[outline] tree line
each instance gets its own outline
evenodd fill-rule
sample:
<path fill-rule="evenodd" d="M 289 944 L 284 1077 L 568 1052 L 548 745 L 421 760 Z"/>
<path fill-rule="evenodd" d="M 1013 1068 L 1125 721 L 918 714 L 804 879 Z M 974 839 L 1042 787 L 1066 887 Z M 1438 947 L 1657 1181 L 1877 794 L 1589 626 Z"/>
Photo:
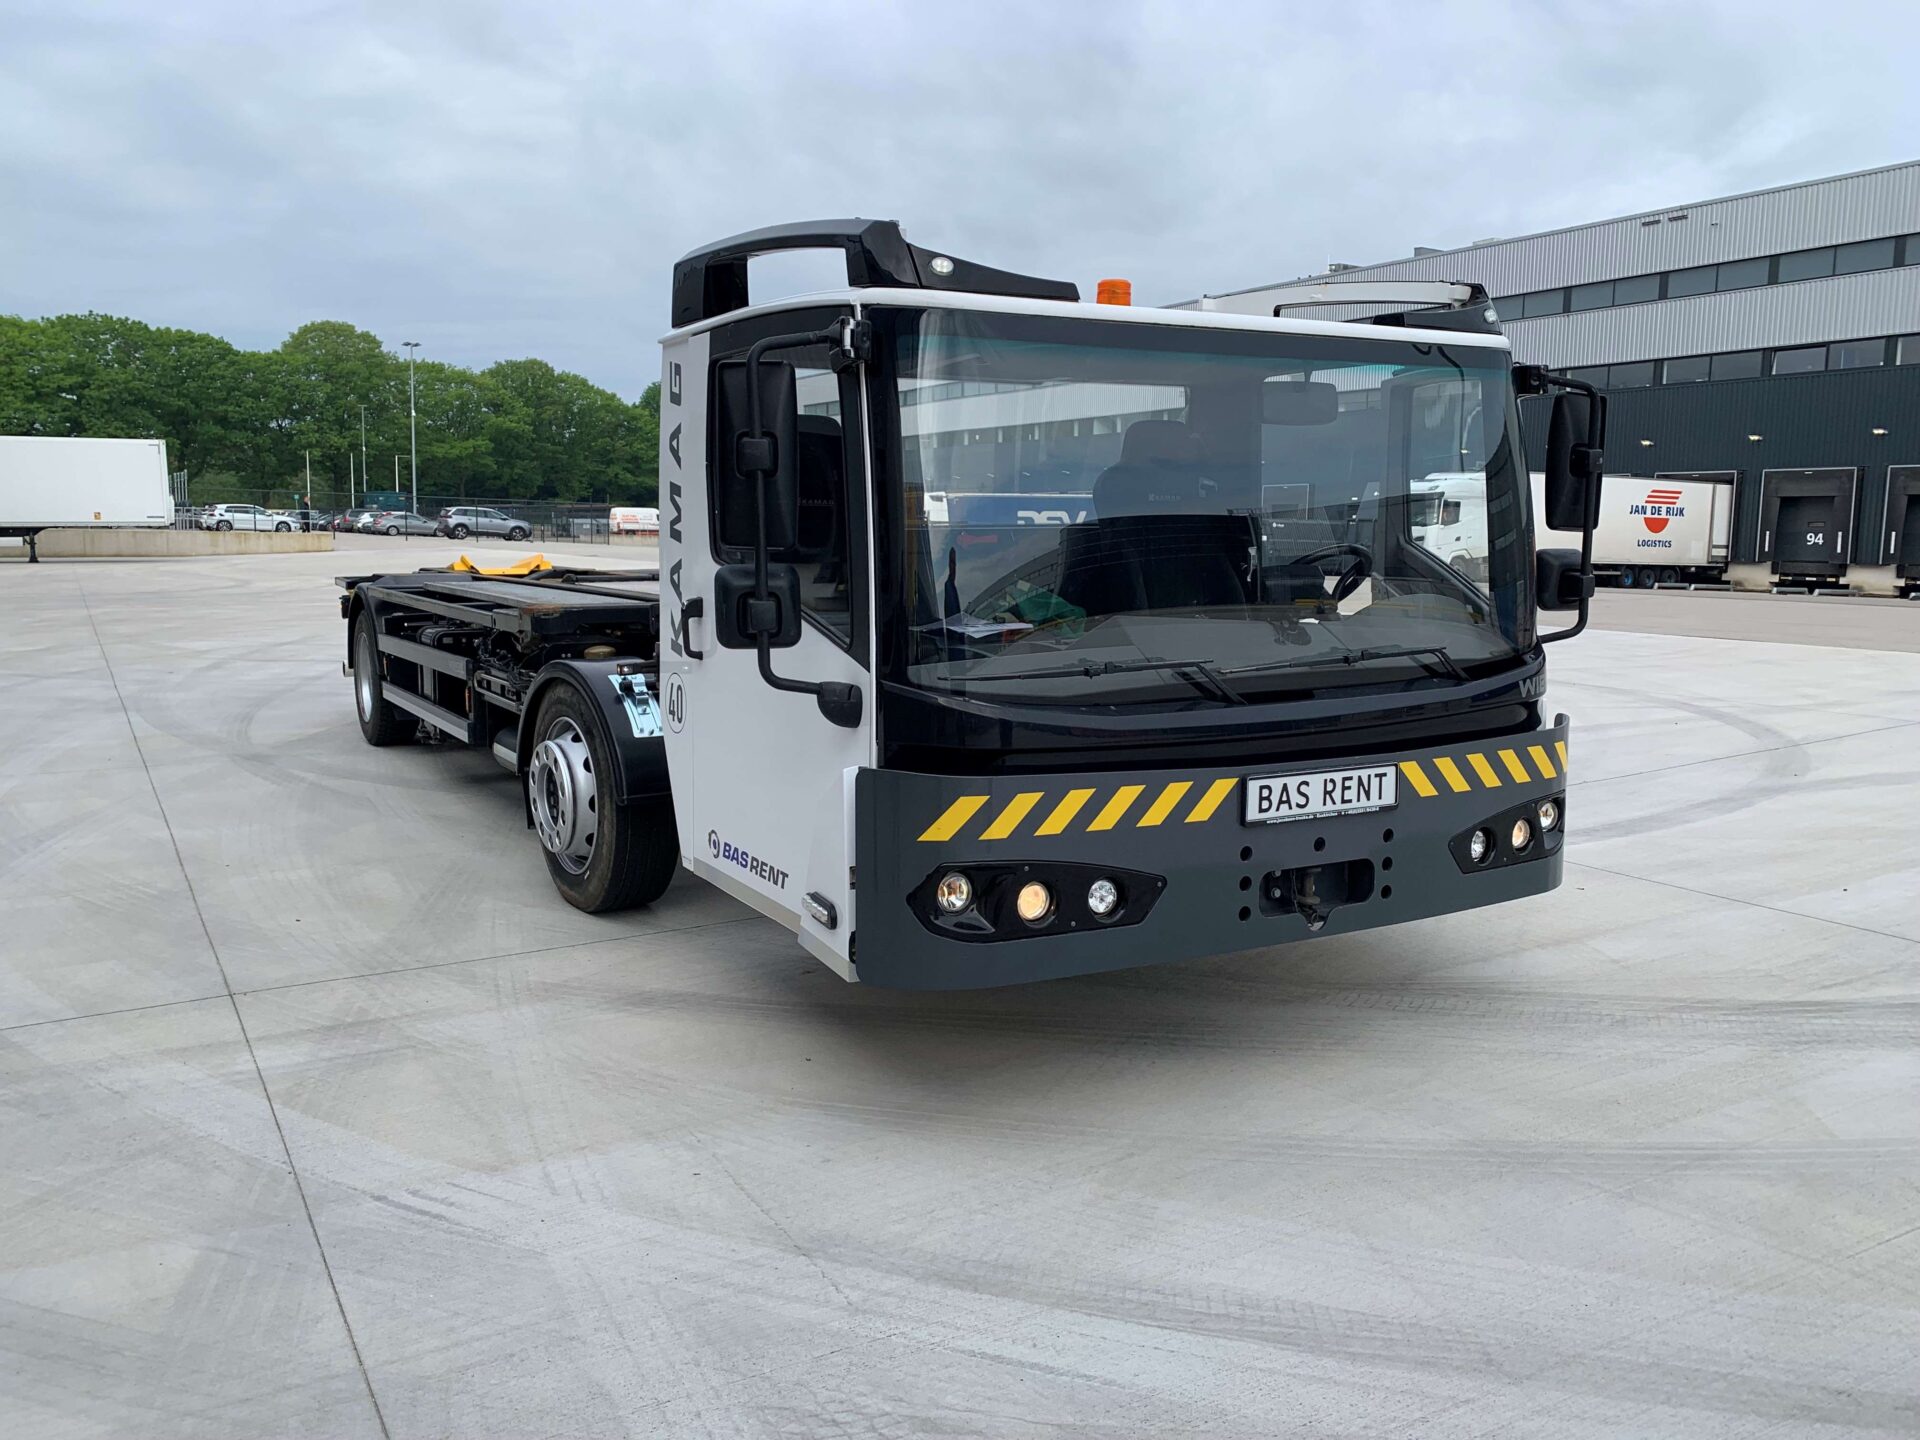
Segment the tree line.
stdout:
<path fill-rule="evenodd" d="M 373 490 L 393 489 L 393 456 L 408 453 L 408 366 L 373 334 L 338 321 L 303 324 L 274 351 L 244 351 L 217 336 L 89 313 L 34 319 L 0 315 L 0 434 L 160 438 L 167 442 L 170 468 L 187 471 L 194 503 L 304 493 L 310 462 L 314 496 L 346 496 L 351 464 L 356 489 L 368 488 L 360 475 L 362 411 Z M 416 371 L 420 494 L 554 503 L 653 503 L 657 495 L 659 399 L 657 383 L 633 403 L 540 359 L 501 361 L 480 371 L 436 361 L 420 361 Z M 407 484 L 407 461 L 401 459 L 401 489 Z"/>

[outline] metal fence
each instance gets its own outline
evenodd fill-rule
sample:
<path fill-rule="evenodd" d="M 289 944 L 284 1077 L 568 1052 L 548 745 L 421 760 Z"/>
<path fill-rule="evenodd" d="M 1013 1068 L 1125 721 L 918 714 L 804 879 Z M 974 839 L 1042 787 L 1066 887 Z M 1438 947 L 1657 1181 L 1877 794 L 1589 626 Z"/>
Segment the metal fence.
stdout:
<path fill-rule="evenodd" d="M 186 471 L 171 475 L 175 528 L 198 528 L 202 512 L 210 505 L 253 505 L 280 515 L 296 516 L 299 529 L 346 529 L 346 517 L 357 518 L 369 510 L 407 512 L 409 495 L 386 490 L 365 494 L 319 489 L 306 493 L 284 487 L 237 487 L 230 484 L 191 485 Z M 476 508 L 496 510 L 528 529 L 530 543 L 611 544 L 611 503 L 533 501 L 421 493 L 417 514 L 429 524 L 435 521 L 443 509 Z M 403 535 L 411 528 L 399 521 Z"/>

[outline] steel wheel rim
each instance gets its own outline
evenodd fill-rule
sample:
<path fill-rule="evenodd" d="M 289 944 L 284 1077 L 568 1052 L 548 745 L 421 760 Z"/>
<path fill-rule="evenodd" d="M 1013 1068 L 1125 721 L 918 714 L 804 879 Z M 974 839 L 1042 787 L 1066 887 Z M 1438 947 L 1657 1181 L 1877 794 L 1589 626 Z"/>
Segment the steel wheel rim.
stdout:
<path fill-rule="evenodd" d="M 535 831 L 543 847 L 569 874 L 583 874 L 592 860 L 597 832 L 597 797 L 590 749 L 577 723 L 564 715 L 556 720 L 534 751 L 527 774 L 528 795 Z"/>
<path fill-rule="evenodd" d="M 355 691 L 361 719 L 370 721 L 374 712 L 374 667 L 376 663 L 371 636 L 363 631 L 356 650 Z"/>

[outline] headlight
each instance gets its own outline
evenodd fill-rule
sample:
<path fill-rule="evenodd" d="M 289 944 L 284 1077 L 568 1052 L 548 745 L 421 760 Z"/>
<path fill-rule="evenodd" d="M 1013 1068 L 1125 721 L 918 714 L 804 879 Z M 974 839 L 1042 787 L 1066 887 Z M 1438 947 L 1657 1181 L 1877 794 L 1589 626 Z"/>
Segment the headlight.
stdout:
<path fill-rule="evenodd" d="M 1538 802 L 1537 815 L 1540 828 L 1543 832 L 1550 831 L 1556 828 L 1560 819 L 1559 807 L 1555 801 L 1549 799 Z"/>
<path fill-rule="evenodd" d="M 1526 818 L 1519 818 L 1513 821 L 1510 836 L 1511 848 L 1517 853 L 1525 851 L 1532 843 L 1533 831 L 1531 823 Z"/>
<path fill-rule="evenodd" d="M 958 872 L 952 872 L 943 877 L 936 888 L 936 900 L 941 910 L 949 914 L 957 914 L 967 909 L 972 903 L 972 886 L 967 876 Z"/>
<path fill-rule="evenodd" d="M 1485 863 L 1493 847 L 1493 836 L 1488 830 L 1481 828 L 1474 831 L 1470 838 L 1468 845 L 1469 856 L 1475 864 Z"/>
<path fill-rule="evenodd" d="M 1093 882 L 1087 893 L 1087 903 L 1089 911 L 1097 917 L 1104 918 L 1111 914 L 1119 903 L 1119 891 L 1110 879 L 1102 878 Z"/>
<path fill-rule="evenodd" d="M 1043 883 L 1031 880 L 1021 887 L 1016 898 L 1016 912 L 1022 920 L 1029 924 L 1038 924 L 1043 922 L 1052 914 L 1054 902 L 1050 889 Z"/>

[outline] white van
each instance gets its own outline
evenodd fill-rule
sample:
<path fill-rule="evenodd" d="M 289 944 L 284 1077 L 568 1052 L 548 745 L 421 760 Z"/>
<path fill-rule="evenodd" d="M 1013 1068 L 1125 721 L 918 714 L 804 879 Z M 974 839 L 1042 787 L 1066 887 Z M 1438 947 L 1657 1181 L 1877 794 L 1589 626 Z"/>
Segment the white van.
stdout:
<path fill-rule="evenodd" d="M 609 526 L 611 533 L 618 535 L 657 535 L 660 527 L 659 509 L 653 507 L 613 507 L 610 512 Z"/>

